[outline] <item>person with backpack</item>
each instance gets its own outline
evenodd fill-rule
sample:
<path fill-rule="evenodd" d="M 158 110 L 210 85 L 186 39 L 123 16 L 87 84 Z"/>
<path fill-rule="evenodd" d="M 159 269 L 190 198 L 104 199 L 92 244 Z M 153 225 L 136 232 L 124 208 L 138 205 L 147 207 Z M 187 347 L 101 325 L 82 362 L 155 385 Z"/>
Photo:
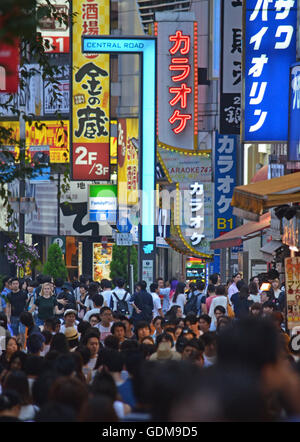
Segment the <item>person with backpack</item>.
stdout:
<path fill-rule="evenodd" d="M 205 304 L 206 299 L 206 295 L 204 291 L 205 289 L 205 283 L 201 281 L 197 281 L 196 284 L 192 283 L 190 285 L 190 292 L 187 297 L 187 301 L 184 307 L 184 314 L 187 315 L 190 313 L 192 313 L 198 316 L 202 313 L 202 305 Z"/>
<path fill-rule="evenodd" d="M 129 302 L 131 298 L 131 294 L 124 288 L 125 284 L 125 282 L 123 278 L 118 278 L 116 281 L 116 286 L 114 290 L 112 290 L 110 304 L 110 308 L 111 308 L 113 312 L 117 312 L 121 314 L 122 315 L 129 316 L 130 314 L 130 307 Z"/>
<path fill-rule="evenodd" d="M 142 281 L 137 284 L 137 289 L 138 289 L 131 299 L 133 308 L 132 319 L 135 325 L 141 321 L 145 321 L 150 324 L 152 320 L 153 316 L 153 310 L 154 308 L 153 299 L 150 293 L 147 292 L 147 283 L 144 281 Z"/>

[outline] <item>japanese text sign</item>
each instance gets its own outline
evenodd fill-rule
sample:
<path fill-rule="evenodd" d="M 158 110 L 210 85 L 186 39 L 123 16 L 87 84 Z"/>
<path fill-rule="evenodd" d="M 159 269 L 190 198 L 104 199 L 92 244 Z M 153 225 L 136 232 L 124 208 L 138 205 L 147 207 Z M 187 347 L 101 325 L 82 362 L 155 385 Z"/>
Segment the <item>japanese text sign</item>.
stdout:
<path fill-rule="evenodd" d="M 221 89 L 220 100 L 220 133 L 225 134 L 240 134 L 241 109 L 242 75 L 242 9 L 243 4 L 242 0 L 237 1 L 231 0 L 222 0 L 222 15 L 221 48 L 221 78 L 220 85 Z"/>
<path fill-rule="evenodd" d="M 223 233 L 227 232 L 235 228 L 235 218 L 233 215 L 233 207 L 231 206 L 231 202 L 234 188 L 236 185 L 236 151 L 237 141 L 235 135 L 221 135 L 216 131 L 215 148 L 215 229 L 215 239 Z"/>
<path fill-rule="evenodd" d="M 71 133 L 72 139 L 72 180 L 110 180 L 110 166 L 109 155 L 110 151 L 109 122 L 109 54 L 83 54 L 81 50 L 81 36 L 86 35 L 96 36 L 94 35 L 109 34 L 110 22 L 110 0 L 74 0 L 73 5 L 73 12 L 77 13 L 72 33 L 72 60 L 73 64 L 72 93 L 72 129 Z"/>
<path fill-rule="evenodd" d="M 297 1 L 298 0 L 245 0 L 245 13 L 244 76 L 245 80 L 244 93 L 245 119 L 242 138 L 247 142 L 272 142 L 287 141 L 288 135 L 289 67 L 295 62 L 296 56 Z"/>
<path fill-rule="evenodd" d="M 198 126 L 198 117 L 197 113 L 198 105 L 198 80 L 197 57 L 197 25 L 194 21 L 178 22 L 168 22 L 158 21 L 155 28 L 158 40 L 158 137 L 161 142 L 174 147 L 189 149 L 193 149 L 197 142 Z"/>

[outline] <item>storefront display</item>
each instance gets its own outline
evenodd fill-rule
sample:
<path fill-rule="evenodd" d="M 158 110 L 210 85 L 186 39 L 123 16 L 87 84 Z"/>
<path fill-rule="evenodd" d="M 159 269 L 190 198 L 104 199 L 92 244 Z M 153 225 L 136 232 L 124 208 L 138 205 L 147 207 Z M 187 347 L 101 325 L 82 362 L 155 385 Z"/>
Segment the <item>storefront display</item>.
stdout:
<path fill-rule="evenodd" d="M 93 243 L 93 281 L 100 281 L 103 279 L 110 279 L 110 264 L 112 257 L 112 248 L 113 244 L 109 243 L 108 244 L 98 243 Z"/>

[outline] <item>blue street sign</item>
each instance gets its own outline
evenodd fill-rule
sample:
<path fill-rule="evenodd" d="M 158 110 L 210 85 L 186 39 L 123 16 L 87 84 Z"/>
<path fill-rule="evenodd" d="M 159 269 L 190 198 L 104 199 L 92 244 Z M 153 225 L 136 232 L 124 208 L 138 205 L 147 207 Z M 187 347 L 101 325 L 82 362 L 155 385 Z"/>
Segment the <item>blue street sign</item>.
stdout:
<path fill-rule="evenodd" d="M 118 220 L 117 226 L 117 230 L 121 233 L 129 233 L 131 231 L 132 225 L 129 220 L 128 218 L 122 218 Z"/>

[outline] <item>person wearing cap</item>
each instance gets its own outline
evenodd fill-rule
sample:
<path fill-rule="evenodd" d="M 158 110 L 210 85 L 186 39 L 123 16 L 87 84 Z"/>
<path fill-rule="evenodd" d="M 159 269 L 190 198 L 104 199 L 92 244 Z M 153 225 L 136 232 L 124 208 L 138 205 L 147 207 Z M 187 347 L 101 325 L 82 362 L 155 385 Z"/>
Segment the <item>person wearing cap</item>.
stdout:
<path fill-rule="evenodd" d="M 67 339 L 69 347 L 71 351 L 75 351 L 79 344 L 79 335 L 77 329 L 73 326 L 71 327 L 66 327 L 64 331 L 64 333 Z"/>
<path fill-rule="evenodd" d="M 65 332 L 65 329 L 70 327 L 75 328 L 76 332 L 77 330 L 77 324 L 76 317 L 77 313 L 76 310 L 72 309 L 67 309 L 64 313 L 64 324 L 61 325 L 60 332 L 63 333 Z"/>

